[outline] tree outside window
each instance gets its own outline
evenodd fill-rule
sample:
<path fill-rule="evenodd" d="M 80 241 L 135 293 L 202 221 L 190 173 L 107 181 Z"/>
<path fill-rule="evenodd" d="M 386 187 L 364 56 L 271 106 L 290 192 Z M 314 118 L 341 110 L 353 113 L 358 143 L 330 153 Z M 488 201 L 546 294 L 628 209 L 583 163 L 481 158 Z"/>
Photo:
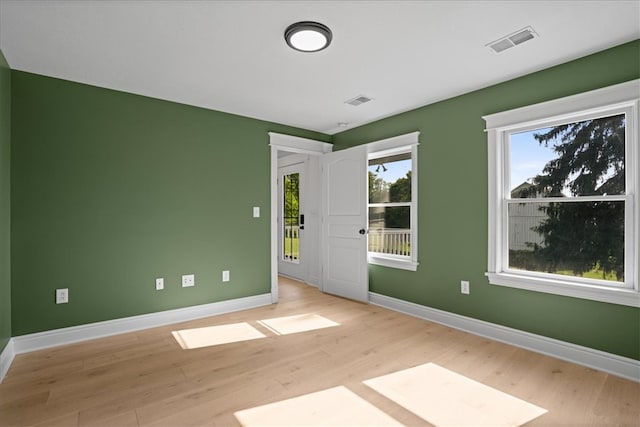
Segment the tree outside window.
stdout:
<path fill-rule="evenodd" d="M 508 206 L 509 222 L 509 268 L 573 276 L 594 278 L 615 282 L 624 282 L 625 201 L 618 196 L 625 195 L 625 113 L 595 118 L 510 135 L 510 171 L 511 185 L 516 186 L 511 192 Z M 536 172 L 527 177 L 525 171 L 532 166 Z M 520 183 L 524 172 L 526 179 Z"/>

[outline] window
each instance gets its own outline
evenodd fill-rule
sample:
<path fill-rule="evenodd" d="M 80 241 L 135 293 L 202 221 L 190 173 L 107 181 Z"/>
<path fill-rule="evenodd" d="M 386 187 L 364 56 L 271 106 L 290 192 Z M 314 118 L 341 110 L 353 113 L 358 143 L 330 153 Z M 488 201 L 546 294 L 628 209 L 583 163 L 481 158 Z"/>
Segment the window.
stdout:
<path fill-rule="evenodd" d="M 368 241 L 369 263 L 416 271 L 417 264 L 417 132 L 369 144 L 368 165 Z"/>
<path fill-rule="evenodd" d="M 640 80 L 545 103 L 484 117 L 487 123 L 489 144 L 489 248 L 488 275 L 490 283 L 494 284 L 640 307 L 638 288 L 638 221 L 639 162 L 638 157 L 638 100 L 640 93 Z"/>
<path fill-rule="evenodd" d="M 283 246 L 282 260 L 295 263 L 299 263 L 300 230 L 299 199 L 299 173 L 283 174 L 283 216 L 283 228 L 282 230 L 283 236 L 282 240 Z"/>

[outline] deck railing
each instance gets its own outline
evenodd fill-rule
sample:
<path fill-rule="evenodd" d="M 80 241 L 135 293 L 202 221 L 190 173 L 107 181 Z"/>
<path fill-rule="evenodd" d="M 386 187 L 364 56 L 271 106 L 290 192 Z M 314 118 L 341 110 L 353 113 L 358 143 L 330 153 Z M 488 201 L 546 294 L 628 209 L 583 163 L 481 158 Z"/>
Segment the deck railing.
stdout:
<path fill-rule="evenodd" d="M 403 256 L 411 256 L 411 231 L 408 229 L 375 229 L 373 228 L 368 230 L 368 251 L 373 252 Z M 284 228 L 284 260 L 297 261 L 299 258 L 299 227 L 291 225 Z"/>
<path fill-rule="evenodd" d="M 373 252 L 405 256 L 411 256 L 411 231 L 408 229 L 369 229 L 368 234 L 368 251 Z"/>
<path fill-rule="evenodd" d="M 285 225 L 284 230 L 284 239 L 283 256 L 284 260 L 295 262 L 298 262 L 299 258 L 299 244 L 300 230 L 298 225 Z"/>

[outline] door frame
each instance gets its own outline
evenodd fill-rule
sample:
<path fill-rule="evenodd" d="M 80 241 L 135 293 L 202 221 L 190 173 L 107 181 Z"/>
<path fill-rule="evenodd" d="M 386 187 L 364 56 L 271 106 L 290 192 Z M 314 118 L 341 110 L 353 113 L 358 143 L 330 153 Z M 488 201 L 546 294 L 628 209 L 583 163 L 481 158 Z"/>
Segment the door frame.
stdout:
<path fill-rule="evenodd" d="M 271 297 L 272 303 L 278 302 L 278 259 L 279 255 L 278 246 L 278 226 L 277 221 L 279 204 L 278 203 L 278 188 L 277 184 L 278 172 L 278 151 L 284 151 L 303 154 L 314 155 L 321 155 L 332 151 L 332 144 L 310 139 L 272 132 L 268 132 L 270 139 L 270 187 L 271 203 L 270 210 L 271 248 L 270 252 L 271 262 Z M 321 288 L 323 284 L 319 284 Z"/>

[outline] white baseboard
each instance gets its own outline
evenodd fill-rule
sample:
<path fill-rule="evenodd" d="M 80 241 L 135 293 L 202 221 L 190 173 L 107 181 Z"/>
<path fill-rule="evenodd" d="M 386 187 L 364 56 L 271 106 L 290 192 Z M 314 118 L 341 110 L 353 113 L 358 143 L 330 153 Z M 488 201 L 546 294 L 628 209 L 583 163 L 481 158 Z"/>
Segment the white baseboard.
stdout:
<path fill-rule="evenodd" d="M 318 283 L 320 283 L 320 280 L 318 276 L 309 276 L 306 280 L 304 279 L 285 274 L 279 272 L 278 275 L 279 276 L 299 282 L 303 283 L 307 285 L 319 288 Z"/>
<path fill-rule="evenodd" d="M 8 371 L 15 356 L 13 339 L 10 339 L 5 347 L 0 354 L 0 382 L 1 384 L 5 376 Z"/>
<path fill-rule="evenodd" d="M 12 338 L 12 351 L 17 354 L 109 336 L 181 322 L 237 311 L 248 309 L 271 304 L 271 293 L 253 296 L 165 311 L 88 324 L 18 336 Z"/>
<path fill-rule="evenodd" d="M 416 317 L 508 344 L 568 361 L 612 374 L 633 381 L 640 382 L 640 361 L 582 346 L 518 330 L 417 304 L 374 293 L 369 293 L 369 303 Z"/>
<path fill-rule="evenodd" d="M 319 276 L 314 275 L 310 275 L 308 278 L 307 284 L 314 287 L 319 288 L 320 278 Z"/>
<path fill-rule="evenodd" d="M 627 379 L 640 382 L 640 361 L 538 335 L 467 317 L 374 293 L 369 293 L 369 303 L 409 315 L 519 347 L 603 371 Z M 129 332 L 252 308 L 271 304 L 271 294 L 263 294 L 255 296 L 148 314 L 13 337 L 0 354 L 0 383 L 3 380 L 16 354 Z"/>

